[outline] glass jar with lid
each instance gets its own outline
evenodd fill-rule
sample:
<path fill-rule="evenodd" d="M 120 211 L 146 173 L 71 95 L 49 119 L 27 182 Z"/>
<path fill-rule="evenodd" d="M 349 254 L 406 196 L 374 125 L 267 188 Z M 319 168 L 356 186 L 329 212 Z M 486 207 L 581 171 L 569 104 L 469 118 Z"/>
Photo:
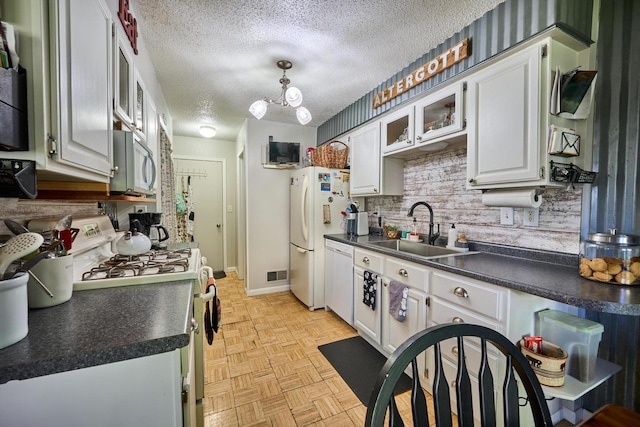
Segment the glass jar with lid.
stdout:
<path fill-rule="evenodd" d="M 622 285 L 635 285 L 640 284 L 640 236 L 632 235 L 618 234 L 616 229 L 610 229 L 608 233 L 590 233 L 587 239 L 580 242 L 580 261 L 579 272 L 582 277 L 591 280 Z"/>

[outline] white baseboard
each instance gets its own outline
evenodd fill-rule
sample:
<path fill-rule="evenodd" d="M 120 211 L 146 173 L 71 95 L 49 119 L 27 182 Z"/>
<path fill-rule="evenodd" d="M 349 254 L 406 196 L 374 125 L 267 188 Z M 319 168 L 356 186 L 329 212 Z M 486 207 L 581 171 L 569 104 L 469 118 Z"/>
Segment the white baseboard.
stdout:
<path fill-rule="evenodd" d="M 273 287 L 263 288 L 252 290 L 246 290 L 247 294 L 247 296 L 253 296 L 274 293 L 278 292 L 289 291 L 291 287 L 287 284 L 285 285 L 275 286 Z"/>

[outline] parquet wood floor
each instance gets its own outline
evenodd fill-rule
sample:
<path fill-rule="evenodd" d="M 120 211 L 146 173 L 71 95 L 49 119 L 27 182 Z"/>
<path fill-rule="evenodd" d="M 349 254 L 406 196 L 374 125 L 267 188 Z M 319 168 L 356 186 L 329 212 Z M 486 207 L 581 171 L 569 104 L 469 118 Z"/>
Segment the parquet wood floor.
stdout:
<path fill-rule="evenodd" d="M 289 292 L 283 292 L 251 297 L 245 296 L 244 285 L 234 272 L 216 281 L 222 305 L 222 324 L 211 346 L 205 344 L 205 385 L 204 414 L 206 427 L 230 427 L 261 426 L 287 427 L 292 426 L 334 427 L 363 426 L 366 413 L 365 407 L 317 348 L 319 345 L 354 336 L 358 333 L 333 313 L 322 310 L 310 311 Z M 410 423 L 410 391 L 397 396 L 398 408 L 405 421 Z M 556 427 L 573 425 L 563 420 Z M 427 402 L 432 405 L 430 395 Z"/>
<path fill-rule="evenodd" d="M 222 317 L 220 331 L 216 334 L 212 346 L 205 344 L 205 427 L 283 426 L 363 426 L 366 408 L 316 347 L 319 345 L 354 336 L 358 333 L 333 313 L 322 310 L 310 311 L 289 292 L 283 292 L 251 297 L 245 296 L 244 284 L 233 272 L 216 281 L 222 305 Z M 400 396 L 398 405 L 404 413 L 409 406 L 410 393 Z"/>

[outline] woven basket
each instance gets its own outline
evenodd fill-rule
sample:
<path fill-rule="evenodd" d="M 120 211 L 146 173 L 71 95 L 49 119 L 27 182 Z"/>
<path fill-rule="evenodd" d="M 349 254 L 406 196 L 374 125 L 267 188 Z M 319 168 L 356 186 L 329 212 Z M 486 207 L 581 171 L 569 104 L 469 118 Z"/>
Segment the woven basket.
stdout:
<path fill-rule="evenodd" d="M 524 339 L 519 341 L 521 351 L 530 364 L 540 383 L 544 385 L 558 387 L 564 385 L 566 361 L 568 357 L 568 353 L 560 347 L 548 341 L 543 341 L 543 354 L 535 353 L 525 347 Z"/>
<path fill-rule="evenodd" d="M 346 166 L 349 150 L 348 146 L 344 143 L 336 140 L 325 144 L 312 151 L 312 162 L 314 166 L 317 166 L 329 168 L 343 168 Z M 340 143 L 345 148 L 338 148 Z"/>

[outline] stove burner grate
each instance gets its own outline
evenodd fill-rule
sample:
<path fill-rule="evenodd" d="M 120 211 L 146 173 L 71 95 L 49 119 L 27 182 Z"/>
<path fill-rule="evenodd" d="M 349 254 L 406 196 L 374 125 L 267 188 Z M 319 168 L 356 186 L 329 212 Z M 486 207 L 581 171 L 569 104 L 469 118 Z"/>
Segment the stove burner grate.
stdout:
<path fill-rule="evenodd" d="M 131 277 L 145 275 L 171 274 L 177 272 L 186 272 L 189 268 L 189 258 L 191 254 L 191 249 L 182 249 L 173 251 L 167 250 L 153 250 L 143 254 L 139 255 L 126 256 L 118 254 L 102 262 L 97 266 L 82 274 L 82 281 L 115 278 Z"/>

